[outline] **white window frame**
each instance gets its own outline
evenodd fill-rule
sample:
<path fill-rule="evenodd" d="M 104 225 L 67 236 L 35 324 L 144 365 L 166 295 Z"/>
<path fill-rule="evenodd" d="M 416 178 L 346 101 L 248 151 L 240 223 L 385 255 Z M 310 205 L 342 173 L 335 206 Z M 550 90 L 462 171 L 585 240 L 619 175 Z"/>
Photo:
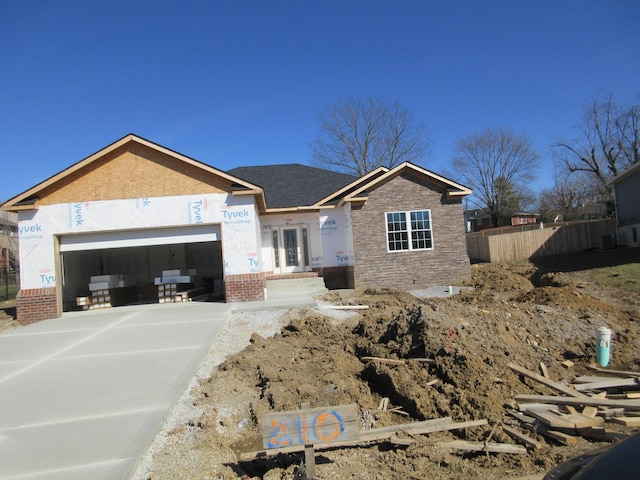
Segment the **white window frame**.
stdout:
<path fill-rule="evenodd" d="M 434 250 L 434 241 L 432 217 L 430 209 L 419 209 L 421 210 L 395 211 L 385 212 L 385 224 L 387 251 L 391 253 L 413 251 L 417 251 Z M 411 214 L 418 212 L 426 212 L 428 215 L 429 229 L 419 229 L 416 231 L 429 231 L 431 247 L 415 248 L 413 246 L 413 234 L 414 230 L 412 229 L 411 220 Z M 392 249 L 390 247 L 391 243 L 389 238 L 389 234 L 397 233 L 401 233 L 406 231 L 407 237 L 408 248 Z M 404 215 L 404 222 L 406 226 L 406 230 L 389 230 L 390 223 L 388 219 L 390 215 Z"/>

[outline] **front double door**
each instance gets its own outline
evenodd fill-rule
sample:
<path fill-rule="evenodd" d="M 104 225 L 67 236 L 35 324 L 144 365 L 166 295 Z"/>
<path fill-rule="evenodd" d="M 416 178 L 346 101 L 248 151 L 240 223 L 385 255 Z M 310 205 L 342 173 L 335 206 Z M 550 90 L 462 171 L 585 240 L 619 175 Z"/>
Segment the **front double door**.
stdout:
<path fill-rule="evenodd" d="M 309 271 L 311 268 L 309 246 L 309 229 L 307 225 L 297 225 L 295 226 L 273 226 L 272 231 L 273 258 L 274 272 L 282 274 L 289 273 Z"/>

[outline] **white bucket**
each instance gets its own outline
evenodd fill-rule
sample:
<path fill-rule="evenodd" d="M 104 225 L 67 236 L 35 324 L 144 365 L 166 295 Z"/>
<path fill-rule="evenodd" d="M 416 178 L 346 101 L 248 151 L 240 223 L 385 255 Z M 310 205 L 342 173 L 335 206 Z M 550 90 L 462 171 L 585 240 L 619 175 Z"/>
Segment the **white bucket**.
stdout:
<path fill-rule="evenodd" d="M 603 367 L 605 367 L 609 364 L 610 354 L 610 348 L 611 336 L 612 332 L 609 328 L 603 327 L 599 327 L 596 333 L 596 357 L 597 363 Z"/>

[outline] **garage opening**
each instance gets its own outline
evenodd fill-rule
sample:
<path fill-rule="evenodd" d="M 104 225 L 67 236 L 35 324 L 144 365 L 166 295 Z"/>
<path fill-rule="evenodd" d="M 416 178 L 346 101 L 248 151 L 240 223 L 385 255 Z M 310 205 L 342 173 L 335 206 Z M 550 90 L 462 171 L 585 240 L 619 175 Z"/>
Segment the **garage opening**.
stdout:
<path fill-rule="evenodd" d="M 62 301 L 63 311 L 89 308 L 87 304 L 116 306 L 140 303 L 154 303 L 179 297 L 202 301 L 224 301 L 223 264 L 219 225 L 200 225 L 202 226 L 71 235 L 60 237 L 60 256 L 62 280 Z"/>

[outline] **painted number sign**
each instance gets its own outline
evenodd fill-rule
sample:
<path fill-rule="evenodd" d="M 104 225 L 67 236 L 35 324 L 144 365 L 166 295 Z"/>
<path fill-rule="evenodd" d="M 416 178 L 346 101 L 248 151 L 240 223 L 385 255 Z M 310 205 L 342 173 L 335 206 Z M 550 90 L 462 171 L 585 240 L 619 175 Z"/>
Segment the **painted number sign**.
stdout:
<path fill-rule="evenodd" d="M 287 447 L 297 445 L 305 445 L 320 444 L 354 440 L 358 440 L 359 424 L 359 412 L 356 404 L 281 412 L 264 415 L 261 420 L 264 449 Z"/>

